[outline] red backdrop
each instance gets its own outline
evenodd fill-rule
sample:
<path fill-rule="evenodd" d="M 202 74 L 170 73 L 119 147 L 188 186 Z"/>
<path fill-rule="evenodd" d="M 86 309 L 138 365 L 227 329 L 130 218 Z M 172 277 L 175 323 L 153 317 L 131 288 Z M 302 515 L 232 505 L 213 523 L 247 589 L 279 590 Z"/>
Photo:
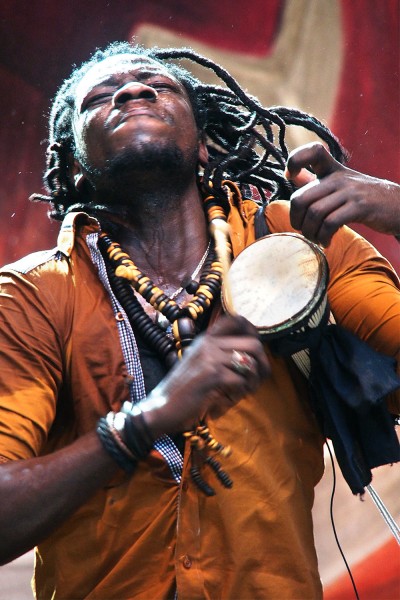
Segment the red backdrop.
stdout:
<path fill-rule="evenodd" d="M 31 204 L 26 200 L 33 191 L 41 191 L 46 133 L 46 117 L 51 98 L 63 78 L 69 74 L 71 65 L 86 59 L 95 47 L 117 39 L 126 39 L 131 31 L 143 23 L 158 25 L 223 49 L 265 57 L 272 50 L 280 28 L 286 0 L 204 0 L 197 2 L 182 0 L 95 0 L 60 2 L 52 0 L 3 0 L 0 7 L 0 116 L 1 120 L 0 163 L 3 167 L 0 189 L 0 265 L 34 250 L 49 247 L 54 244 L 58 227 L 45 219 L 46 207 Z M 343 34 L 343 55 L 341 75 L 331 126 L 351 154 L 350 166 L 377 176 L 400 182 L 399 0 L 336 0 L 340 3 Z M 377 234 L 366 228 L 357 227 L 396 267 L 400 268 L 399 247 L 394 238 Z M 389 598 L 382 582 L 376 572 L 373 593 L 373 598 Z M 351 598 L 353 592 L 335 588 L 329 598 Z"/>
<path fill-rule="evenodd" d="M 189 3 L 185 0 L 121 0 L 114 2 L 103 0 L 72 1 L 65 3 L 43 0 L 39 3 L 32 3 L 27 0 L 3 0 L 0 9 L 0 80 L 2 92 L 0 99 L 1 130 L 0 153 L 3 175 L 0 185 L 0 212 L 2 231 L 0 242 L 0 263 L 6 262 L 35 249 L 53 244 L 57 229 L 41 217 L 46 208 L 29 205 L 27 199 L 32 192 L 40 190 L 44 159 L 43 141 L 46 137 L 46 116 L 50 99 L 63 77 L 69 74 L 71 64 L 86 59 L 95 47 L 116 39 L 125 39 L 135 27 L 145 22 L 159 25 L 222 48 L 259 56 L 268 55 L 279 32 L 285 0 L 226 0 Z M 340 2 L 344 35 L 342 72 L 332 126 L 352 155 L 351 166 L 375 175 L 399 181 L 400 148 L 399 89 L 399 0 L 337 0 Z M 360 231 L 376 244 L 395 266 L 399 268 L 398 246 L 393 239 L 360 227 Z"/>

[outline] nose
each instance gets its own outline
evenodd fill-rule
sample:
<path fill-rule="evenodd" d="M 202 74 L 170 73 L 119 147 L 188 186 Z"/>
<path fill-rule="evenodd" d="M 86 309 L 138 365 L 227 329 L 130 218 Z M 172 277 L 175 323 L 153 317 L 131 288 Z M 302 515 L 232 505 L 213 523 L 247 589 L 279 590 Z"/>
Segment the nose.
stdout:
<path fill-rule="evenodd" d="M 120 88 L 114 93 L 113 98 L 113 102 L 114 106 L 121 105 L 130 100 L 141 99 L 145 99 L 151 102 L 155 102 L 158 95 L 157 91 L 153 88 L 141 82 L 134 81 L 126 84 Z"/>

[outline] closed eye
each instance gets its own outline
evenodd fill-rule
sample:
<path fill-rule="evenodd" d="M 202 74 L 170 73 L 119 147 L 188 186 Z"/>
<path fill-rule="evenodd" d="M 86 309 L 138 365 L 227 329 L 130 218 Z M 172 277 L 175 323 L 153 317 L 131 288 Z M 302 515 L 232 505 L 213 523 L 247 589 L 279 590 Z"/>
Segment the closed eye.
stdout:
<path fill-rule="evenodd" d="M 178 92 L 180 91 L 178 87 L 172 83 L 162 82 L 153 82 L 145 84 L 155 89 L 158 91 L 169 90 L 173 91 Z"/>
<path fill-rule="evenodd" d="M 113 94 L 109 92 L 105 93 L 103 93 L 95 95 L 91 97 L 87 98 L 82 107 L 82 110 L 86 110 L 86 109 L 98 106 L 105 103 L 110 99 L 112 98 Z"/>

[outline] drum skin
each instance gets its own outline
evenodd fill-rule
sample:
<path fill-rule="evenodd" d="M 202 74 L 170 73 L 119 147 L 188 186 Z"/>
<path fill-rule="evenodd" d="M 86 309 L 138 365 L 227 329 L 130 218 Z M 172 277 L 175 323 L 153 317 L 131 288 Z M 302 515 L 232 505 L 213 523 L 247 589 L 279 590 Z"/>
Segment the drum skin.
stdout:
<path fill-rule="evenodd" d="M 288 336 L 298 331 L 304 332 L 307 327 L 316 328 L 326 312 L 327 299 L 326 294 L 328 279 L 328 265 L 324 254 L 320 247 L 299 234 L 291 233 L 278 233 L 265 236 L 250 245 L 238 255 L 231 265 L 222 292 L 222 301 L 226 311 L 246 317 L 257 328 L 264 339 Z M 229 304 L 226 300 L 228 296 L 229 289 Z"/>

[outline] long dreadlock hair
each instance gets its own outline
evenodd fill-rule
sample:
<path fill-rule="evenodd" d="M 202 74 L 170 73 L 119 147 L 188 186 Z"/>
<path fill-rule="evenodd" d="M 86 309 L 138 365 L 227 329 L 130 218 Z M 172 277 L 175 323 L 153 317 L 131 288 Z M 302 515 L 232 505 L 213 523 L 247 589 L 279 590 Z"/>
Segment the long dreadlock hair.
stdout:
<path fill-rule="evenodd" d="M 60 221 L 70 209 L 85 207 L 84 193 L 77 190 L 71 181 L 69 170 L 69 155 L 76 150 L 72 125 L 76 86 L 90 69 L 108 57 L 128 54 L 139 55 L 159 62 L 171 72 L 184 86 L 191 102 L 197 127 L 205 136 L 210 159 L 204 170 L 203 184 L 223 199 L 222 182 L 226 179 L 233 180 L 243 187 L 253 186 L 264 201 L 267 193 L 270 200 L 276 198 L 288 199 L 294 190 L 293 185 L 283 176 L 288 152 L 285 140 L 286 125 L 301 126 L 315 133 L 328 147 L 332 155 L 340 162 L 346 162 L 346 154 L 339 142 L 327 127 L 313 116 L 296 109 L 279 106 L 264 108 L 257 99 L 246 93 L 237 82 L 223 67 L 187 48 L 146 48 L 126 42 L 114 42 L 104 50 L 98 49 L 89 60 L 74 70 L 72 74 L 61 86 L 56 95 L 50 112 L 46 170 L 44 174 L 44 183 L 49 195 L 33 194 L 31 200 L 49 202 L 51 206 L 49 216 Z M 225 86 L 202 83 L 181 65 L 182 60 L 191 61 L 213 71 Z"/>

